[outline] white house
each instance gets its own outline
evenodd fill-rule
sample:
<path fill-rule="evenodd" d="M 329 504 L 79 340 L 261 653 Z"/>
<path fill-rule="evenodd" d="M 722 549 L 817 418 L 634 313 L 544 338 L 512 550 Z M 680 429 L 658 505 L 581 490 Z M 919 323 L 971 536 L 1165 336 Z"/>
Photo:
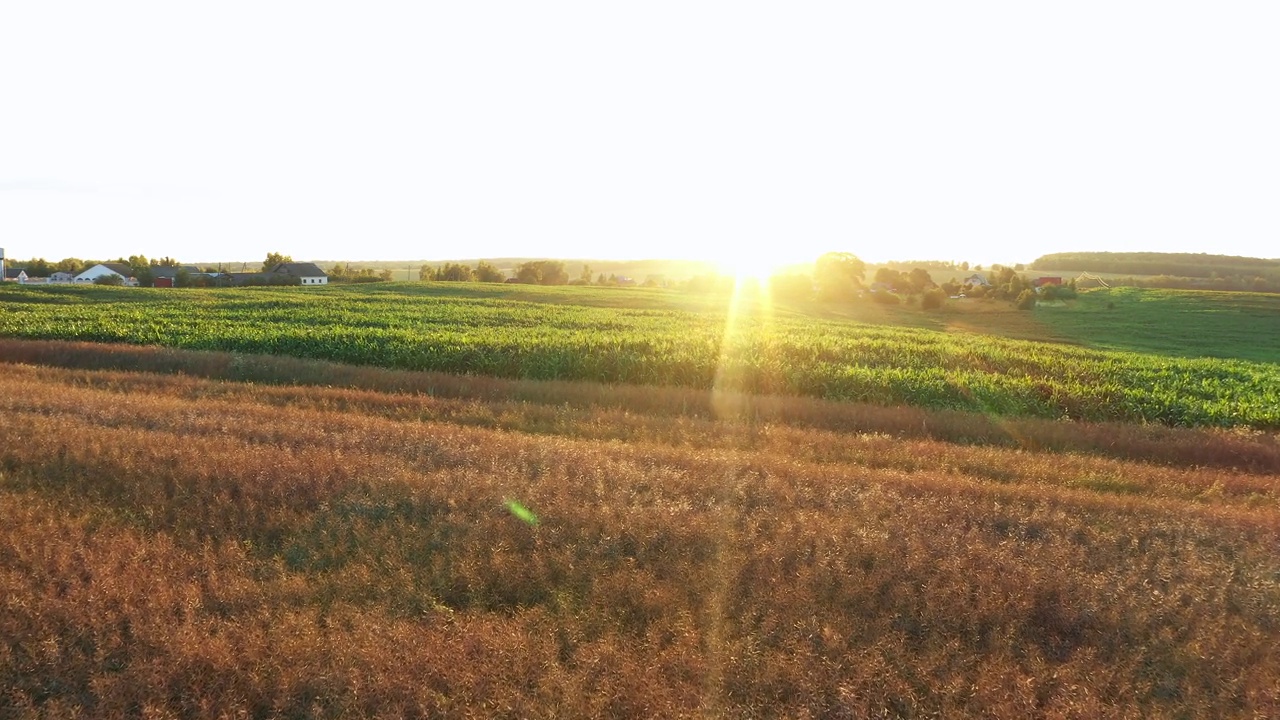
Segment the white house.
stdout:
<path fill-rule="evenodd" d="M 133 277 L 132 267 L 125 263 L 110 262 L 97 264 L 74 277 L 75 284 L 91 284 L 100 277 L 111 275 L 116 275 L 120 277 L 125 285 L 136 286 L 138 281 Z"/>
<path fill-rule="evenodd" d="M 68 272 L 58 271 L 60 272 L 55 272 L 50 275 L 48 282 L 53 283 L 70 283 L 74 281 L 75 275 Z"/>
<path fill-rule="evenodd" d="M 291 262 L 276 265 L 270 272 L 276 274 L 286 275 L 299 278 L 302 285 L 326 285 L 329 277 L 317 264 L 306 262 Z"/>
<path fill-rule="evenodd" d="M 16 282 L 23 284 L 28 283 L 29 277 L 25 271 L 25 269 L 6 269 L 4 272 L 4 280 Z"/>

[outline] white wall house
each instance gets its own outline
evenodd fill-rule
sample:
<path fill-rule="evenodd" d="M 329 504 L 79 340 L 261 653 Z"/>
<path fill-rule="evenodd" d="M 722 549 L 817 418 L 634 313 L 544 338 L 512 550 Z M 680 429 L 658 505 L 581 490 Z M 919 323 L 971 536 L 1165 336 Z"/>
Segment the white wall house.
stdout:
<path fill-rule="evenodd" d="M 92 284 L 96 279 L 108 275 L 116 275 L 122 278 L 125 285 L 135 286 L 139 283 L 132 276 L 132 269 L 129 265 L 122 263 L 100 263 L 75 276 L 74 283 L 79 284 Z"/>
<path fill-rule="evenodd" d="M 326 285 L 329 277 L 320 267 L 313 263 L 303 262 L 292 262 L 290 263 L 281 263 L 271 270 L 271 274 L 281 274 L 299 278 L 302 285 Z"/>
<path fill-rule="evenodd" d="M 74 282 L 75 276 L 73 273 L 59 271 L 51 274 L 48 281 L 51 283 L 69 283 Z"/>

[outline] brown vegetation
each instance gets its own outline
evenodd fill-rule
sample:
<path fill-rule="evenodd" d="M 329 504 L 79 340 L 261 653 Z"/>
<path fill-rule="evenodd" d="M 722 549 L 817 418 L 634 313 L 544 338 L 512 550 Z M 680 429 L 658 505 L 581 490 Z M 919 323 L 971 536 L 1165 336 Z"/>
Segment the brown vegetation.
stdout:
<path fill-rule="evenodd" d="M 988 716 L 999 717 L 1275 716 L 1280 713 L 1280 484 L 1274 435 L 1019 421 L 770 398 L 719 398 L 689 392 L 398 373 L 293 360 L 5 341 L 0 400 L 0 717 L 278 717 Z M 515 499 L 539 517 L 527 523 L 506 508 Z"/>
<path fill-rule="evenodd" d="M 767 424 L 940 440 L 946 442 L 1099 455 L 1181 466 L 1235 468 L 1280 474 L 1280 435 L 1246 429 L 1186 429 L 1154 424 L 1064 422 L 1031 418 L 1012 418 L 957 411 L 932 411 L 911 407 L 893 407 L 788 396 L 765 396 L 726 392 L 713 393 L 693 388 L 639 386 L 547 380 L 513 380 L 486 376 L 404 371 L 290 357 L 186 350 L 129 345 L 1 338 L 0 362 L 48 365 L 68 368 L 129 370 L 278 385 L 354 388 L 396 394 L 399 402 L 418 403 L 441 398 L 473 400 L 483 407 L 507 403 L 532 413 L 531 407 L 570 409 L 616 409 L 631 417 L 653 417 L 655 426 L 666 426 L 666 418 L 729 419 L 755 425 Z"/>

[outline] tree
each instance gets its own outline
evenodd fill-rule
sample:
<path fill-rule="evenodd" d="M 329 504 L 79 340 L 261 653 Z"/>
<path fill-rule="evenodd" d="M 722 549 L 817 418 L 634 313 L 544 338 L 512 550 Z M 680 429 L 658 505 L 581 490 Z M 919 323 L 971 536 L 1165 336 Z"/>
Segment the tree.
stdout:
<path fill-rule="evenodd" d="M 836 298 L 849 297 L 857 293 L 861 288 L 866 268 L 865 263 L 855 255 L 845 252 L 828 252 L 818 258 L 815 264 L 815 278 L 821 298 Z"/>
<path fill-rule="evenodd" d="M 86 269 L 86 265 L 84 261 L 77 258 L 64 258 L 56 263 L 54 266 L 55 271 L 77 274 Z"/>
<path fill-rule="evenodd" d="M 99 276 L 93 280 L 93 284 L 107 286 L 122 286 L 124 283 L 124 278 L 117 274 L 113 273 L 110 273 Z"/>
<path fill-rule="evenodd" d="M 138 255 L 130 256 L 126 259 L 122 258 L 118 261 L 130 265 L 132 271 L 132 275 L 140 286 L 147 287 L 153 285 L 154 281 L 154 277 L 151 268 L 152 264 L 145 255 Z"/>
<path fill-rule="evenodd" d="M 294 259 L 290 256 L 275 252 L 269 252 L 263 264 L 262 272 L 270 272 L 277 266 L 282 263 L 292 263 Z"/>
<path fill-rule="evenodd" d="M 921 308 L 924 310 L 932 310 L 941 308 L 947 298 L 946 291 L 940 287 L 938 287 L 924 292 L 921 298 Z"/>
<path fill-rule="evenodd" d="M 506 280 L 505 274 L 489 263 L 484 261 L 480 261 L 475 270 L 475 279 L 480 282 L 489 282 L 500 283 Z"/>
<path fill-rule="evenodd" d="M 438 281 L 461 282 L 469 282 L 473 280 L 475 272 L 471 267 L 460 264 L 447 263 L 436 270 L 433 275 L 433 279 Z"/>
<path fill-rule="evenodd" d="M 1027 287 L 1021 276 L 1015 274 L 1008 280 L 1008 293 L 1014 297 L 1018 297 Z"/>
<path fill-rule="evenodd" d="M 8 262 L 9 267 L 25 269 L 29 277 L 48 277 L 54 270 L 54 265 L 43 258 L 34 259 L 25 261 L 12 260 Z"/>
<path fill-rule="evenodd" d="M 1035 291 L 1027 289 L 1021 292 L 1017 297 L 1015 302 L 1016 306 L 1019 310 L 1031 310 L 1035 308 L 1037 300 Z"/>
<path fill-rule="evenodd" d="M 563 262 L 551 260 L 523 262 L 516 270 L 516 277 L 522 284 L 561 285 L 567 284 L 569 278 Z"/>
<path fill-rule="evenodd" d="M 541 274 L 540 269 L 534 262 L 528 262 L 522 264 L 516 268 L 515 279 L 521 283 L 526 284 L 538 284 L 541 280 Z"/>
<path fill-rule="evenodd" d="M 927 270 L 920 268 L 913 268 L 907 277 L 910 284 L 912 292 L 921 293 L 930 288 L 936 285 L 933 281 Z"/>
<path fill-rule="evenodd" d="M 873 279 L 874 283 L 888 286 L 891 289 L 896 291 L 900 289 L 904 286 L 902 275 L 900 272 L 887 267 L 879 267 L 876 272 Z"/>
<path fill-rule="evenodd" d="M 345 265 L 336 264 L 328 271 L 330 283 L 360 283 L 381 282 L 390 280 L 392 276 L 392 271 L 388 269 L 377 272 L 370 268 L 352 269 L 349 263 Z"/>

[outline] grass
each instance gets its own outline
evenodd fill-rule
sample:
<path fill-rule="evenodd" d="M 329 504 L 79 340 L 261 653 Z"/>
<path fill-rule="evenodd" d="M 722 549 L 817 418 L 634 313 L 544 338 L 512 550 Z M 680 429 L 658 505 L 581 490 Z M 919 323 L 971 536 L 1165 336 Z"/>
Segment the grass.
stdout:
<path fill-rule="evenodd" d="M 1203 325 L 1220 327 L 1215 348 L 1247 359 L 1185 358 L 1030 341 L 979 333 L 1017 316 L 1016 334 L 1033 334 L 1026 322 L 1061 325 L 1045 337 L 1065 337 L 1076 331 L 1058 315 L 1100 316 L 1091 293 L 1083 306 L 1026 314 L 950 311 L 934 316 L 905 309 L 885 310 L 868 305 L 765 304 L 753 299 L 737 305 L 731 298 L 660 291 L 433 284 L 390 284 L 379 286 L 174 291 L 100 288 L 6 287 L 1 294 L 0 336 L 166 345 L 180 348 L 284 355 L 412 370 L 429 370 L 513 378 L 576 380 L 779 394 L 1016 416 L 1271 428 L 1280 427 L 1280 369 L 1267 329 L 1249 334 L 1249 324 L 1193 315 Z M 908 322 L 942 325 L 942 330 L 904 325 Z"/>
<path fill-rule="evenodd" d="M 1049 330 L 1057 336 L 1104 349 L 1133 351 L 1175 357 L 1241 359 L 1266 363 L 1280 363 L 1280 294 L 1125 288 L 1084 291 L 1070 311 L 1037 313 Z"/>
<path fill-rule="evenodd" d="M 0 713 L 4 717 L 665 717 L 724 716 L 1269 717 L 1280 713 L 1280 624 L 1280 454 L 1272 434 L 1023 420 L 1008 427 L 1021 441 L 950 441 L 964 422 L 950 413 L 753 397 L 719 409 L 694 390 L 437 376 L 291 360 L 136 348 L 5 341 L 0 405 Z M 1193 447 L 1216 463 L 1195 463 L 1169 454 Z M 218 375 L 255 375 L 272 383 L 232 381 Z"/>

